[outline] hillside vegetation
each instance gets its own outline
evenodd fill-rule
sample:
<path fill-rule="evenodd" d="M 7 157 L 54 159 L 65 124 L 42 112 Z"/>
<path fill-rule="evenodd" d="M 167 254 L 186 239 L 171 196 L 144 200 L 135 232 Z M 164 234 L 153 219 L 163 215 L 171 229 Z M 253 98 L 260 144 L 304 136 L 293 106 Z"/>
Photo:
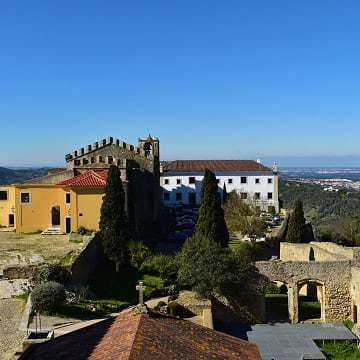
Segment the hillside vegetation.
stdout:
<path fill-rule="evenodd" d="M 312 184 L 306 184 L 289 181 L 280 181 L 280 196 L 283 208 L 290 209 L 296 199 L 301 199 L 303 203 L 306 220 L 311 222 L 318 237 L 323 234 L 333 232 L 335 224 L 339 224 L 346 220 L 360 217 L 360 192 L 351 191 L 344 189 L 337 192 L 325 192 L 320 185 Z"/>
<path fill-rule="evenodd" d="M 2 167 L 0 167 L 0 185 L 11 184 L 16 183 L 20 183 L 29 179 L 45 175 L 47 174 L 48 170 L 47 168 L 39 168 L 17 169 L 10 169 Z"/>

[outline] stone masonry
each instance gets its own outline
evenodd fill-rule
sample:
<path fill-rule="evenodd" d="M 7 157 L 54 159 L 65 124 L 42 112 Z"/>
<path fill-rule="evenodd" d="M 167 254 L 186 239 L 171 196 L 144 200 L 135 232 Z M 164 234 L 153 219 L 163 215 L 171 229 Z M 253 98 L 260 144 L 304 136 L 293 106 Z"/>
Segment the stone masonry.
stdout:
<path fill-rule="evenodd" d="M 346 319 L 352 319 L 356 324 L 358 315 L 357 304 L 360 304 L 360 277 L 359 248 L 345 248 L 335 244 L 329 243 L 319 243 L 314 242 L 307 244 L 298 244 L 282 243 L 280 251 L 280 260 L 264 261 L 257 262 L 256 265 L 260 272 L 272 282 L 282 282 L 288 287 L 288 298 L 289 318 L 293 324 L 298 322 L 298 298 L 300 289 L 305 285 L 311 284 L 316 286 L 317 293 L 317 297 L 321 305 L 321 320 L 324 322 L 333 322 L 342 321 Z"/>

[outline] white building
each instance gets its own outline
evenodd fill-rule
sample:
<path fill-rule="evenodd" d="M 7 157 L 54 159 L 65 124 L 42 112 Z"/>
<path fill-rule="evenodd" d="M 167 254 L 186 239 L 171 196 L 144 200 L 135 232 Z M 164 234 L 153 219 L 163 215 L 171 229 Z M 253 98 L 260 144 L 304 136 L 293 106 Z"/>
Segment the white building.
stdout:
<path fill-rule="evenodd" d="M 276 165 L 271 169 L 262 165 L 259 161 L 247 160 L 178 160 L 162 164 L 161 183 L 163 200 L 164 206 L 173 206 L 179 203 L 193 205 L 200 204 L 201 184 L 205 170 L 208 169 L 215 173 L 219 186 L 219 192 L 222 197 L 222 191 L 225 184 L 228 194 L 232 191 L 237 191 L 244 200 L 252 201 L 263 210 L 268 210 L 268 206 L 274 206 L 276 211 L 279 212 L 278 185 L 278 175 Z"/>

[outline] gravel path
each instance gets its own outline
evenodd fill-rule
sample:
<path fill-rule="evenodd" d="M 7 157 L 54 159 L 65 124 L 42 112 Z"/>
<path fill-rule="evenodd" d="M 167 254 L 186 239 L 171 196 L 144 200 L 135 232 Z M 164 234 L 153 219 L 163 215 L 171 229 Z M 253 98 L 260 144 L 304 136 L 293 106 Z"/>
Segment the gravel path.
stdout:
<path fill-rule="evenodd" d="M 21 345 L 26 333 L 18 330 L 24 306 L 24 302 L 22 300 L 14 299 L 2 299 L 0 302 L 0 359 L 8 358 L 8 354 L 13 352 Z"/>

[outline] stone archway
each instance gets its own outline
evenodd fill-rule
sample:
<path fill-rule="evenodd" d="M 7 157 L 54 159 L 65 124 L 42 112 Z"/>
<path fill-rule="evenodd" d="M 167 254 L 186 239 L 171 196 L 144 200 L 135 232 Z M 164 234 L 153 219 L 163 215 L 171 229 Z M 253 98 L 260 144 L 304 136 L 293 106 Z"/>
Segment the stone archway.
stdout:
<path fill-rule="evenodd" d="M 317 320 L 321 322 L 325 322 L 325 283 L 317 279 L 305 279 L 307 280 L 302 280 L 298 282 L 297 286 L 298 290 L 298 302 L 297 300 L 298 308 L 297 314 L 298 316 L 298 320 Z M 306 286 L 306 297 L 308 301 L 312 306 L 308 309 L 308 313 L 306 315 L 304 308 L 302 314 L 300 310 L 301 306 L 300 297 L 301 289 Z M 320 305 L 320 313 L 318 314 L 314 306 L 317 301 Z"/>

